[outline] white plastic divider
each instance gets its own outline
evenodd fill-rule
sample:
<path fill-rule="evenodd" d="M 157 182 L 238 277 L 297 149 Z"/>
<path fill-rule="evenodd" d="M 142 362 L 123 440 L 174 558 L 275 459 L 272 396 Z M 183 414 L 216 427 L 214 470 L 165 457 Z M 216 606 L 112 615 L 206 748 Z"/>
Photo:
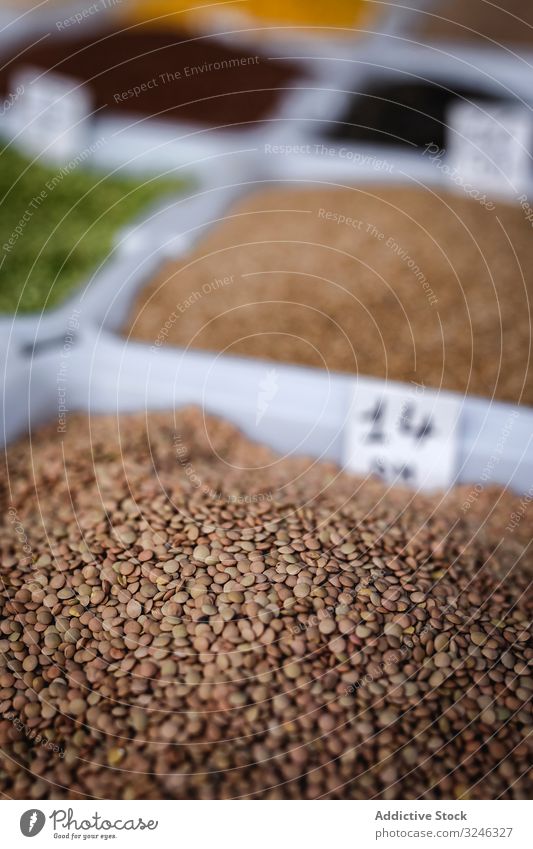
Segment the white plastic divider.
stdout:
<path fill-rule="evenodd" d="M 145 221 L 126 235 L 116 268 L 108 267 L 77 302 L 80 311 L 86 309 L 95 321 L 80 320 L 78 332 L 65 335 L 64 327 L 60 338 L 42 337 L 33 357 L 28 354 L 25 364 L 6 369 L 3 439 L 12 440 L 28 426 L 58 415 L 58 406 L 101 413 L 119 411 L 168 409 L 193 403 L 234 423 L 253 439 L 283 453 L 300 453 L 344 464 L 354 387 L 381 384 L 373 379 L 225 355 L 152 346 L 122 339 L 116 333 L 123 325 L 137 289 L 144 285 L 162 256 L 186 254 L 225 213 L 234 200 L 278 180 L 239 182 L 208 188 L 174 203 L 172 211 Z M 533 479 L 533 410 L 476 398 L 467 398 L 443 392 L 440 397 L 455 397 L 460 410 L 456 434 L 456 467 L 449 477 L 459 483 L 500 483 L 521 492 L 527 491 Z M 258 394 L 265 377 L 274 370 L 276 374 L 276 392 L 263 415 L 258 416 Z M 313 157 L 302 157 L 299 177 L 278 177 L 282 183 L 306 182 L 319 171 Z M 433 172 L 423 175 L 414 167 L 395 174 L 402 182 L 441 179 Z M 352 182 L 374 181 L 377 175 L 368 167 L 349 168 Z M 286 172 L 298 172 L 293 163 Z M 349 183 L 345 167 L 343 184 Z M 413 387 L 405 387 L 406 399 Z"/>
<path fill-rule="evenodd" d="M 267 810 L 264 799 L 243 798 L 236 800 L 81 800 L 65 801 L 59 800 L 3 801 L 3 831 L 7 846 L 19 849 L 28 845 L 27 838 L 21 834 L 20 822 L 37 806 L 41 816 L 42 828 L 35 843 L 42 849 L 53 849 L 65 839 L 86 844 L 107 838 L 120 848 L 143 849 L 149 842 L 161 849 L 175 847 L 178 818 L 180 839 L 185 845 L 197 845 L 200 818 L 203 847 L 216 844 L 218 849 L 247 849 L 252 834 L 254 849 L 268 849 L 281 842 L 283 846 L 303 845 L 308 849 L 321 849 L 328 845 L 342 845 L 356 828 L 356 845 L 365 849 L 411 849 L 436 846 L 440 849 L 471 849 L 476 846 L 497 849 L 529 849 L 531 801 L 507 799 L 460 800 L 364 799 L 269 800 Z"/>
<path fill-rule="evenodd" d="M 346 444 L 355 387 L 379 383 L 387 393 L 387 382 L 266 361 L 200 352 L 161 348 L 125 341 L 106 331 L 83 333 L 71 347 L 48 350 L 26 365 L 25 370 L 15 369 L 7 375 L 4 397 L 2 439 L 8 442 L 42 421 L 68 422 L 69 412 L 82 411 L 97 414 L 176 409 L 188 405 L 198 405 L 207 413 L 220 416 L 232 422 L 254 441 L 268 445 L 282 455 L 301 455 L 334 462 L 343 467 L 347 465 Z M 533 410 L 445 392 L 441 396 L 456 399 L 459 408 L 455 463 L 451 478 L 452 484 L 501 484 L 521 493 L 529 492 L 533 479 Z M 273 371 L 275 375 L 276 392 L 258 416 L 258 396 L 265 377 Z M 412 388 L 405 386 L 406 398 Z"/>

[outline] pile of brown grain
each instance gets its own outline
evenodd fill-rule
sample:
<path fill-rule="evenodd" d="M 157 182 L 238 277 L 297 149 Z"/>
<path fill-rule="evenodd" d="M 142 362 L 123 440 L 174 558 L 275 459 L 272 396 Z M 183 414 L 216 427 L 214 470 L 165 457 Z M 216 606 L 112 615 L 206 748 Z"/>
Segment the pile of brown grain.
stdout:
<path fill-rule="evenodd" d="M 428 189 L 363 185 L 351 188 L 305 187 L 282 187 L 253 194 L 229 210 L 226 217 L 181 261 L 168 263 L 140 295 L 132 308 L 125 329 L 132 337 L 150 342 L 257 356 L 275 360 L 408 381 L 510 401 L 533 403 L 533 380 L 529 299 L 533 292 L 533 232 L 521 209 L 502 203 L 492 210 L 473 200 Z"/>
<path fill-rule="evenodd" d="M 93 419 L 73 416 L 63 437 L 49 427 L 9 448 L 2 495 L 5 520 L 1 533 L 0 667 L 0 792 L 14 798 L 455 798 L 527 797 L 532 680 L 526 666 L 533 656 L 527 640 L 532 605 L 526 594 L 532 557 L 520 540 L 531 539 L 531 517 L 524 515 L 520 534 L 496 539 L 491 510 L 503 527 L 514 500 L 498 492 L 484 492 L 475 505 L 476 518 L 459 518 L 463 493 L 440 501 L 339 474 L 335 467 L 277 458 L 268 450 L 250 443 L 229 425 L 194 412 Z"/>
<path fill-rule="evenodd" d="M 449 40 L 474 41 L 492 50 L 499 45 L 512 44 L 516 46 L 530 47 L 533 42 L 533 10 L 531 5 L 523 0 L 505 0 L 505 4 L 496 3 L 479 0 L 443 0 L 431 10 L 431 14 L 420 16 L 415 21 L 421 25 L 417 32 L 419 36 Z"/>

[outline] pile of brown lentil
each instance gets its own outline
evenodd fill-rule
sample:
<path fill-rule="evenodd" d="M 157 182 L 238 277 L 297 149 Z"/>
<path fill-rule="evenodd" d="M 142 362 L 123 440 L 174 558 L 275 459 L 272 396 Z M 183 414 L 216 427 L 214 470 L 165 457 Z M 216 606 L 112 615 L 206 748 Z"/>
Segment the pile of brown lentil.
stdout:
<path fill-rule="evenodd" d="M 514 402 L 533 404 L 530 309 L 533 292 L 533 233 L 520 206 L 499 203 L 492 209 L 464 196 L 421 187 L 365 185 L 342 187 L 303 184 L 256 191 L 228 211 L 222 223 L 216 224 L 185 259 L 169 262 L 138 296 L 125 325 L 127 335 L 150 342 L 219 351 L 429 385 Z"/>
<path fill-rule="evenodd" d="M 9 448 L 2 482 L 0 661 L 0 791 L 10 798 L 524 798 L 530 793 L 531 648 L 528 643 L 531 518 L 526 512 L 515 534 L 500 535 L 515 501 L 508 493 L 485 490 L 468 513 L 458 509 L 466 493 L 427 497 L 342 474 L 334 466 L 278 457 L 247 440 L 229 424 L 187 409 L 177 413 L 69 419 L 66 435 L 49 426 Z"/>

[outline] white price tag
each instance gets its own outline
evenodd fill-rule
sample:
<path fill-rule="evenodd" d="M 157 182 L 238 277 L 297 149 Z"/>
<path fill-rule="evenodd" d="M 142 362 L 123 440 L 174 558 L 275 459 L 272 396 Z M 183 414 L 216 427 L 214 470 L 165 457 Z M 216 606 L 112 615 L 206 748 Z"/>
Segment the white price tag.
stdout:
<path fill-rule="evenodd" d="M 531 155 L 533 135 L 533 121 L 531 113 L 520 104 L 460 103 L 451 104 L 447 114 L 447 156 L 450 166 L 465 179 L 481 189 L 493 189 L 513 195 L 522 191 L 531 175 L 532 167 Z"/>
<path fill-rule="evenodd" d="M 79 81 L 73 78 L 28 67 L 18 71 L 12 76 L 11 85 L 15 87 L 13 90 L 23 89 L 23 93 L 12 108 L 13 131 L 17 134 L 20 145 L 33 155 L 43 154 L 56 162 L 65 162 L 80 153 L 87 145 L 89 134 L 89 117 L 91 109 L 91 99 L 87 90 L 79 85 Z"/>
<path fill-rule="evenodd" d="M 461 397 L 434 391 L 418 385 L 393 384 L 360 378 L 355 384 L 345 440 L 345 469 L 362 476 L 373 474 L 392 484 L 401 484 L 424 489 L 445 488 L 452 483 L 456 470 L 457 444 L 457 425 L 462 403 Z"/>

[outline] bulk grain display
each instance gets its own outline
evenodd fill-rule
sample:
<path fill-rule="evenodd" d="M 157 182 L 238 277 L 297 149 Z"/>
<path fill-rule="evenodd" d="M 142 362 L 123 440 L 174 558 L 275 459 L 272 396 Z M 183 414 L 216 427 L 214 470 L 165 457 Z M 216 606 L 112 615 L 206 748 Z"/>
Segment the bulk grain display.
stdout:
<path fill-rule="evenodd" d="M 531 520 L 527 515 L 515 534 L 499 535 L 518 501 L 505 492 L 485 491 L 471 512 L 460 514 L 464 491 L 430 498 L 343 475 L 336 467 L 302 459 L 279 459 L 268 449 L 249 442 L 230 425 L 192 409 L 171 413 L 69 419 L 66 435 L 49 426 L 8 448 L 2 481 L 0 739 L 4 755 L 0 769 L 0 790 L 10 798 L 452 798 L 525 798 L 530 790 L 531 655 L 527 629 L 531 616 Z"/>
<path fill-rule="evenodd" d="M 128 28 L 103 30 L 73 37 L 51 38 L 29 45 L 12 56 L 4 56 L 0 73 L 0 91 L 7 96 L 14 90 L 15 73 L 23 69 L 33 68 L 37 79 L 47 70 L 84 82 L 99 118 L 109 114 L 140 115 L 144 117 L 192 122 L 202 127 L 224 129 L 247 126 L 252 128 L 262 121 L 275 116 L 285 90 L 294 86 L 301 72 L 295 63 L 234 49 L 209 36 L 192 36 L 184 32 L 133 26 Z"/>
<path fill-rule="evenodd" d="M 520 207 L 480 197 L 475 200 L 429 187 L 362 184 L 350 187 L 303 184 L 277 187 L 253 192 L 236 204 L 202 236 L 188 255 L 168 263 L 138 296 L 125 323 L 124 335 L 159 346 L 173 345 L 261 357 L 268 359 L 427 385 L 512 402 L 533 403 L 531 348 L 530 301 L 533 291 L 533 242 L 531 226 Z"/>
<path fill-rule="evenodd" d="M 69 163 L 53 165 L 30 159 L 10 147 L 5 147 L 0 154 L 0 243 L 2 247 L 2 261 L 0 265 L 0 311 L 6 313 L 40 311 L 57 305 L 99 265 L 110 252 L 119 229 L 165 196 L 183 191 L 187 183 L 177 178 L 145 179 L 118 174 L 110 175 L 89 170 L 77 158 Z"/>

